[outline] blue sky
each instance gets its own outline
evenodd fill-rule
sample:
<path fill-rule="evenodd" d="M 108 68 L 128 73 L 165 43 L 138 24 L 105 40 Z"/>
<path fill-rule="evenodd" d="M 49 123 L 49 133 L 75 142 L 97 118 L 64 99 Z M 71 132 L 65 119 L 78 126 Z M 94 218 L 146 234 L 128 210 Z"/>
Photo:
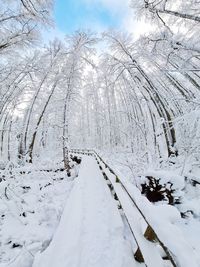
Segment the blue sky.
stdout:
<path fill-rule="evenodd" d="M 136 21 L 135 15 L 133 11 L 130 7 L 130 0 L 55 0 L 54 10 L 53 13 L 55 25 L 54 29 L 50 28 L 43 33 L 43 38 L 45 42 L 52 40 L 56 37 L 63 39 L 66 34 L 70 34 L 77 30 L 89 30 L 100 33 L 109 29 L 113 29 L 122 30 L 131 33 L 133 33 L 134 37 L 138 37 L 142 31 L 146 28 L 146 25 L 140 24 Z"/>
<path fill-rule="evenodd" d="M 95 0 L 91 1 L 85 0 L 56 0 L 55 2 L 54 15 L 56 26 L 61 32 L 65 33 L 69 33 L 74 31 L 78 29 L 86 29 L 90 28 L 97 31 L 105 28 L 115 28 L 119 27 L 121 22 L 121 18 L 106 5 L 101 1 Z"/>
<path fill-rule="evenodd" d="M 89 0 L 56 0 L 55 2 L 54 15 L 55 19 L 56 27 L 60 31 L 64 33 L 70 33 L 78 29 L 85 29 L 94 28 L 91 30 L 96 30 L 98 31 L 105 28 L 116 28 L 120 26 L 121 19 L 116 12 L 114 12 L 106 5 L 102 1 L 96 0 L 91 1 Z"/>

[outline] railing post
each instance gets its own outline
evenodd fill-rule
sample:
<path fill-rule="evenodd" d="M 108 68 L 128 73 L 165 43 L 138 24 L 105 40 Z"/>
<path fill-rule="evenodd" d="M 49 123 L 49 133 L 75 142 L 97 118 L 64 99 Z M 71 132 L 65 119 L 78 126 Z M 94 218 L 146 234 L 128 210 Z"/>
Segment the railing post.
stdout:
<path fill-rule="evenodd" d="M 157 237 L 154 231 L 150 225 L 148 225 L 145 231 L 144 236 L 146 239 L 152 242 L 156 242 L 157 241 Z"/>

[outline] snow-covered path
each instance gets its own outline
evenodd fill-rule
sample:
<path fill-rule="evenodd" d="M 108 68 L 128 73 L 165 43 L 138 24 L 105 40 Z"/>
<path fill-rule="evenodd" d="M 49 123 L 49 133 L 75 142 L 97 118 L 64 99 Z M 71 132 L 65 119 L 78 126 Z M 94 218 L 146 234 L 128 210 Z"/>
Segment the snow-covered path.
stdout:
<path fill-rule="evenodd" d="M 82 162 L 80 172 L 73 189 L 67 202 L 59 225 L 51 243 L 47 249 L 42 253 L 37 255 L 34 262 L 33 267 L 108 267 L 128 267 L 136 266 L 131 249 L 128 242 L 124 237 L 124 227 L 120 215 L 108 188 L 96 163 L 94 158 L 84 156 Z"/>

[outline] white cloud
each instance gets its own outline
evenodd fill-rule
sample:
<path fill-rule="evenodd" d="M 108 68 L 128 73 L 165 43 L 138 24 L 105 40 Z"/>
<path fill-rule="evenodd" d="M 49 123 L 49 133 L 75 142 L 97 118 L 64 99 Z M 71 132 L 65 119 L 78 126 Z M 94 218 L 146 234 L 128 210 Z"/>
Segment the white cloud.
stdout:
<path fill-rule="evenodd" d="M 133 34 L 134 39 L 138 39 L 141 35 L 146 33 L 150 31 L 151 29 L 151 25 L 146 23 L 142 20 L 137 20 L 134 10 L 130 7 L 130 0 L 82 0 L 84 3 L 91 7 L 102 6 L 108 10 L 113 16 L 116 16 L 116 19 L 120 20 L 121 24 L 121 25 L 120 29 L 128 32 L 132 34 Z"/>
<path fill-rule="evenodd" d="M 130 0 L 78 0 L 83 2 L 88 8 L 95 9 L 99 9 L 103 8 L 107 9 L 114 18 L 119 21 L 119 26 L 118 30 L 126 31 L 132 34 L 134 39 L 138 39 L 141 35 L 146 33 L 151 30 L 151 26 L 143 21 L 138 21 L 135 14 L 134 10 L 130 6 Z M 82 19 L 81 29 L 85 30 L 86 29 L 91 29 L 92 31 L 100 33 L 110 29 L 108 27 L 103 21 L 99 21 L 94 18 L 90 17 L 90 18 L 87 17 Z M 43 39 L 47 42 L 56 38 L 63 40 L 66 34 L 57 28 L 43 33 Z"/>
<path fill-rule="evenodd" d="M 129 5 L 129 0 L 97 0 L 82 0 L 83 2 L 89 6 L 102 6 L 108 9 L 111 13 L 116 14 L 122 13 L 126 10 L 128 9 Z"/>
<path fill-rule="evenodd" d="M 130 12 L 124 19 L 122 24 L 122 28 L 126 31 L 132 34 L 135 40 L 139 38 L 140 36 L 145 34 L 153 30 L 153 25 L 150 24 L 145 22 L 144 20 L 137 20 L 133 13 L 134 12 Z"/>

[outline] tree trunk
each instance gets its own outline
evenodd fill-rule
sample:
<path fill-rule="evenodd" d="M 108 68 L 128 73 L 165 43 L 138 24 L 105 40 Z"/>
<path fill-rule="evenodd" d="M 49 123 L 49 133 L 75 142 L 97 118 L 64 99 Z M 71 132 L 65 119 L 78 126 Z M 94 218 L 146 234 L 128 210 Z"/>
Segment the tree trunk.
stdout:
<path fill-rule="evenodd" d="M 46 110 L 47 107 L 56 88 L 58 81 L 59 80 L 56 80 L 53 85 L 51 91 L 50 95 L 49 96 L 41 113 L 37 122 L 37 124 L 34 132 L 32 136 L 30 146 L 29 144 L 28 154 L 29 158 L 28 156 L 28 162 L 31 163 L 33 162 L 33 151 L 36 137 L 38 130 L 39 127 Z"/>

